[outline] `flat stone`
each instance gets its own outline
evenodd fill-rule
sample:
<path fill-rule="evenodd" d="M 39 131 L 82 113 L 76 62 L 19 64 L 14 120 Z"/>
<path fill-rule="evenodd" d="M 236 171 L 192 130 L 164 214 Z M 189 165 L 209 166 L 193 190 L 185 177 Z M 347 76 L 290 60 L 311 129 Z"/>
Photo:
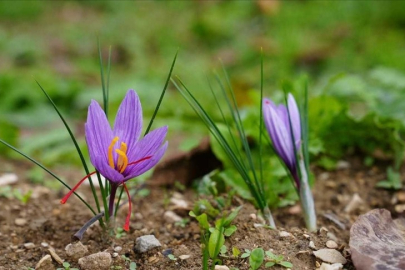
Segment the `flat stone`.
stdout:
<path fill-rule="evenodd" d="M 314 251 L 313 254 L 319 259 L 325 262 L 332 263 L 332 264 L 337 263 L 345 264 L 347 262 L 345 258 L 343 257 L 341 253 L 334 249 L 321 249 L 317 251 Z"/>
<path fill-rule="evenodd" d="M 23 226 L 27 224 L 27 220 L 23 218 L 19 218 L 15 219 L 15 225 L 19 226 Z"/>
<path fill-rule="evenodd" d="M 29 243 L 25 243 L 24 246 L 26 249 L 31 249 L 35 247 L 35 244 L 31 242 L 27 242 Z"/>
<path fill-rule="evenodd" d="M 17 182 L 18 180 L 18 176 L 16 174 L 12 173 L 6 173 L 0 176 L 0 186 L 4 186 L 13 184 Z"/>
<path fill-rule="evenodd" d="M 215 270 L 229 270 L 229 267 L 228 267 L 224 265 L 216 265 L 215 268 Z"/>
<path fill-rule="evenodd" d="M 49 244 L 45 242 L 43 242 L 42 241 L 41 246 L 45 248 L 49 246 Z"/>
<path fill-rule="evenodd" d="M 143 253 L 148 251 L 154 248 L 162 246 L 161 245 L 159 241 L 158 241 L 154 235 L 143 235 L 145 236 L 138 237 L 136 240 L 135 250 L 139 252 L 139 253 Z"/>
<path fill-rule="evenodd" d="M 320 270 L 339 270 L 343 269 L 343 265 L 341 263 L 337 263 L 333 264 L 322 263 L 319 269 Z"/>
<path fill-rule="evenodd" d="M 110 253 L 106 252 L 100 252 L 98 253 L 92 254 L 88 256 L 79 259 L 78 262 L 82 270 L 109 270 L 112 262 L 112 258 Z"/>
<path fill-rule="evenodd" d="M 316 250 L 317 249 L 313 241 L 310 241 L 309 243 L 309 247 L 314 250 Z"/>
<path fill-rule="evenodd" d="M 329 249 L 334 249 L 338 248 L 338 246 L 336 242 L 332 240 L 328 240 L 326 243 L 326 247 L 331 248 Z"/>
<path fill-rule="evenodd" d="M 46 255 L 36 264 L 35 269 L 36 270 L 55 270 L 55 268 L 52 262 L 52 259 L 50 255 Z"/>
<path fill-rule="evenodd" d="M 166 211 L 163 216 L 166 221 L 170 223 L 173 223 L 178 222 L 182 220 L 182 218 L 172 211 Z"/>
<path fill-rule="evenodd" d="M 279 234 L 279 236 L 283 238 L 290 237 L 292 236 L 291 233 L 284 231 L 280 231 Z"/>
<path fill-rule="evenodd" d="M 116 252 L 115 251 L 112 255 L 113 259 L 114 258 L 118 257 L 119 254 Z"/>
<path fill-rule="evenodd" d="M 123 249 L 122 248 L 121 246 L 118 246 L 114 247 L 114 249 L 115 252 L 119 252 Z"/>
<path fill-rule="evenodd" d="M 185 260 L 190 258 L 192 256 L 190 255 L 180 255 L 179 258 L 181 260 Z"/>
<path fill-rule="evenodd" d="M 69 257 L 75 261 L 76 261 L 80 258 L 84 257 L 88 252 L 88 248 L 85 246 L 79 241 L 77 242 L 68 244 L 65 248 L 66 254 Z"/>

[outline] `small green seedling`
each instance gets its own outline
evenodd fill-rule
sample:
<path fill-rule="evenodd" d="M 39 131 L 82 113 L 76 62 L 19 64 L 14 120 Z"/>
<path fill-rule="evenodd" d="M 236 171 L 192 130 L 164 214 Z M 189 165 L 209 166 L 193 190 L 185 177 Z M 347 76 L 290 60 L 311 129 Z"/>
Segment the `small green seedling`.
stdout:
<path fill-rule="evenodd" d="M 188 218 L 182 218 L 181 220 L 174 223 L 175 226 L 178 226 L 184 228 L 190 221 L 190 219 Z"/>
<path fill-rule="evenodd" d="M 32 190 L 27 191 L 29 192 L 23 193 L 22 193 L 20 189 L 16 188 L 12 188 L 9 186 L 5 186 L 0 188 L 0 197 L 5 197 L 9 199 L 14 199 L 12 198 L 19 200 L 22 204 L 26 204 L 29 200 L 31 196 L 32 192 Z"/>
<path fill-rule="evenodd" d="M 232 247 L 232 255 L 235 259 L 236 258 L 241 254 L 241 251 L 236 247 Z"/>
<path fill-rule="evenodd" d="M 220 253 L 219 256 L 224 257 L 229 257 L 225 254 L 227 253 L 227 248 L 224 244 L 220 249 Z"/>
<path fill-rule="evenodd" d="M 66 262 L 63 262 L 63 268 L 57 268 L 57 270 L 80 270 L 77 268 L 72 268 L 70 267 L 70 263 Z"/>
<path fill-rule="evenodd" d="M 231 225 L 231 223 L 236 217 L 241 207 L 239 207 L 234 210 L 227 216 L 220 218 L 215 221 L 215 226 L 211 227 L 208 221 L 208 217 L 207 213 L 204 213 L 197 215 L 192 211 L 190 211 L 189 215 L 197 220 L 200 226 L 201 230 L 202 238 L 201 236 L 203 255 L 203 269 L 208 270 L 209 260 L 210 258 L 212 262 L 211 265 L 212 270 L 216 263 L 222 263 L 218 256 L 227 252 L 223 247 L 225 242 L 225 237 L 231 236 L 237 229 L 235 225 Z M 198 210 L 201 210 L 201 205 L 199 205 Z M 204 208 L 209 211 L 209 208 Z M 209 205 L 204 203 L 203 205 Z"/>
<path fill-rule="evenodd" d="M 269 250 L 270 251 L 266 251 L 266 260 L 268 260 L 268 261 L 265 265 L 266 268 L 272 267 L 272 266 L 277 265 L 284 266 L 282 267 L 288 268 L 292 268 L 293 266 L 293 264 L 287 261 L 284 261 L 284 256 L 280 255 L 276 255 L 274 254 Z"/>
<path fill-rule="evenodd" d="M 132 270 L 136 270 L 137 268 L 137 264 L 135 262 L 131 262 L 130 264 L 130 268 L 128 269 Z"/>
<path fill-rule="evenodd" d="M 257 248 L 253 250 L 252 250 L 251 254 L 250 252 L 249 261 L 250 269 L 248 270 L 257 270 L 263 264 L 264 260 L 264 250 L 261 248 Z"/>
<path fill-rule="evenodd" d="M 246 258 L 250 256 L 251 254 L 251 250 L 247 249 L 245 249 L 245 251 L 241 256 L 241 258 Z"/>
<path fill-rule="evenodd" d="M 173 254 L 169 254 L 167 257 L 172 261 L 176 261 L 177 259 Z"/>
<path fill-rule="evenodd" d="M 394 170 L 391 166 L 387 170 L 387 179 L 382 181 L 380 181 L 375 185 L 378 187 L 388 189 L 398 190 L 402 188 L 402 184 L 401 177 L 400 173 L 395 171 Z"/>
<path fill-rule="evenodd" d="M 116 239 L 119 239 L 125 236 L 126 234 L 126 233 L 123 228 L 119 227 L 116 229 L 116 233 L 115 235 Z"/>
<path fill-rule="evenodd" d="M 117 270 L 119 270 L 123 268 L 120 266 L 111 266 L 110 269 Z"/>

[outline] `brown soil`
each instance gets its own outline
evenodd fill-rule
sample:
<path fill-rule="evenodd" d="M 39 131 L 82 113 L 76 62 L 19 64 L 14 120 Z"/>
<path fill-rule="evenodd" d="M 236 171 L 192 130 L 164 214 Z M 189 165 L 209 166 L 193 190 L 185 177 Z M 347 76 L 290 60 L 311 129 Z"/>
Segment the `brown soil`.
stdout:
<path fill-rule="evenodd" d="M 319 264 L 308 245 L 312 240 L 317 248 L 324 248 L 328 238 L 335 236 L 341 252 L 348 260 L 345 269 L 353 269 L 348 248 L 350 226 L 358 216 L 374 208 L 387 208 L 394 213 L 395 205 L 399 204 L 396 193 L 375 188 L 375 183 L 385 178 L 386 167 L 382 164 L 373 168 L 364 167 L 358 159 L 350 159 L 348 168 L 329 172 L 314 168 L 317 180 L 313 189 L 317 211 L 319 231 L 315 233 L 309 233 L 304 229 L 304 224 L 297 206 L 273 210 L 279 231 L 262 228 L 255 228 L 254 224 L 259 222 L 251 217 L 256 211 L 250 203 L 235 197 L 233 206 L 244 205 L 234 222 L 238 230 L 225 241 L 229 251 L 234 246 L 241 250 L 261 247 L 266 250 L 272 249 L 274 254 L 281 254 L 294 265 L 293 269 L 315 269 Z M 21 177 L 14 187 L 25 190 L 34 189 L 33 198 L 25 205 L 15 199 L 0 198 L 0 269 L 24 269 L 33 268 L 42 257 L 49 254 L 49 247 L 45 247 L 40 243 L 46 243 L 53 248 L 60 257 L 71 263 L 72 267 L 79 267 L 77 262 L 70 260 L 65 253 L 65 246 L 72 242 L 71 237 L 92 215 L 77 199 L 72 197 L 66 205 L 60 205 L 59 200 L 64 195 L 42 187 L 36 186 L 24 179 L 24 170 L 8 162 L 1 162 L 14 171 Z M 113 265 L 123 267 L 118 269 L 129 269 L 128 263 L 120 256 L 124 255 L 137 263 L 138 269 L 201 269 L 200 231 L 197 222 L 192 219 L 185 227 L 177 226 L 165 220 L 163 215 L 166 210 L 174 209 L 177 214 L 184 218 L 188 217 L 188 209 L 175 209 L 169 200 L 177 191 L 172 187 L 168 187 L 150 186 L 151 194 L 144 198 L 134 198 L 134 211 L 132 217 L 130 232 L 121 238 L 109 242 L 102 238 L 103 234 L 97 225 L 87 231 L 81 242 L 89 248 L 90 254 L 102 251 L 114 252 L 112 247 L 119 246 L 123 248 L 113 260 Z M 133 251 L 135 238 L 147 234 L 154 234 L 163 246 L 142 255 Z M 223 258 L 223 264 L 241 269 L 248 269 L 248 259 Z M 356 192 L 364 202 L 350 213 L 343 211 Z M 197 199 L 196 193 L 190 188 L 180 194 L 190 205 Z M 172 261 L 164 255 L 170 248 L 175 256 L 191 255 L 190 259 Z M 121 209 L 117 221 L 118 227 L 123 224 L 127 209 Z M 88 187 L 83 186 L 79 189 L 87 198 L 91 199 L 91 194 Z M 18 217 L 27 220 L 27 224 L 23 226 L 16 226 L 15 221 Z M 291 233 L 293 237 L 280 237 L 279 230 L 284 230 Z M 29 249 L 23 247 L 26 242 L 33 242 L 36 247 Z M 63 266 L 54 261 L 55 268 Z M 270 269 L 286 269 L 281 267 L 274 267 Z"/>

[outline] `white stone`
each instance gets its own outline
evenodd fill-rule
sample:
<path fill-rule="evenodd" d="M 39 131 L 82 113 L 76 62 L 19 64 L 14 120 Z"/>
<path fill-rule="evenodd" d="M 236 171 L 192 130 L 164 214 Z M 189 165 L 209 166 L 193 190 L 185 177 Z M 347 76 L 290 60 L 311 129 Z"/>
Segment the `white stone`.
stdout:
<path fill-rule="evenodd" d="M 313 241 L 310 241 L 309 243 L 309 247 L 314 250 L 316 250 L 317 249 Z"/>
<path fill-rule="evenodd" d="M 170 200 L 170 201 L 175 207 L 173 208 L 178 209 L 188 209 L 189 207 L 188 203 L 185 200 L 176 198 L 174 197 L 173 196 Z"/>
<path fill-rule="evenodd" d="M 145 236 L 138 237 L 136 240 L 135 250 L 136 250 L 141 253 L 142 253 L 146 252 L 154 248 L 162 246 L 161 245 L 159 241 L 158 241 L 154 235 L 143 235 Z"/>
<path fill-rule="evenodd" d="M 279 234 L 279 236 L 283 238 L 290 237 L 292 236 L 291 233 L 284 231 L 280 231 Z"/>
<path fill-rule="evenodd" d="M 74 243 L 69 244 L 65 247 L 66 255 L 72 259 L 76 261 L 80 258 L 84 257 L 88 252 L 88 248 L 85 246 L 79 241 Z"/>
<path fill-rule="evenodd" d="M 343 269 L 343 265 L 341 263 L 337 263 L 333 264 L 322 263 L 320 268 L 318 269 L 321 270 L 339 270 Z"/>
<path fill-rule="evenodd" d="M 181 260 L 185 260 L 190 258 L 192 256 L 190 255 L 180 255 L 179 258 Z"/>
<path fill-rule="evenodd" d="M 313 254 L 319 259 L 325 262 L 332 263 L 332 264 L 337 263 L 345 264 L 347 262 L 345 258 L 343 257 L 341 253 L 334 249 L 321 249 L 317 251 L 314 251 Z"/>
<path fill-rule="evenodd" d="M 31 249 L 35 247 L 35 244 L 31 242 L 27 242 L 29 243 L 25 243 L 24 246 L 26 249 Z"/>
<path fill-rule="evenodd" d="M 6 173 L 0 176 L 0 186 L 4 186 L 13 184 L 17 182 L 18 180 L 18 176 L 16 174 L 12 173 Z"/>
<path fill-rule="evenodd" d="M 27 220 L 23 218 L 18 218 L 16 219 L 15 220 L 15 225 L 20 226 L 24 226 L 25 224 L 26 226 Z"/>
<path fill-rule="evenodd" d="M 326 247 L 330 248 L 331 249 L 336 249 L 338 246 L 336 242 L 332 240 L 328 240 L 326 243 Z"/>
<path fill-rule="evenodd" d="M 53 266 L 52 259 L 50 255 L 46 255 L 36 264 L 35 269 L 36 270 L 55 270 L 55 267 Z"/>
<path fill-rule="evenodd" d="M 112 255 L 113 259 L 114 258 L 118 257 L 119 254 L 116 252 L 115 251 Z"/>
<path fill-rule="evenodd" d="M 119 252 L 123 249 L 122 248 L 121 246 L 118 246 L 114 247 L 114 249 L 115 252 Z"/>
<path fill-rule="evenodd" d="M 182 220 L 182 218 L 172 211 L 166 211 L 163 216 L 164 216 L 164 218 L 167 222 L 172 223 L 178 222 Z"/>
<path fill-rule="evenodd" d="M 229 270 L 229 267 L 228 267 L 224 265 L 216 265 L 215 268 L 215 270 Z"/>
<path fill-rule="evenodd" d="M 48 248 L 49 244 L 45 242 L 43 242 L 42 241 L 41 246 L 46 248 L 47 246 Z"/>
<path fill-rule="evenodd" d="M 109 270 L 112 262 L 112 258 L 110 253 L 106 252 L 101 252 L 93 254 L 82 258 L 80 258 L 78 262 L 82 270 Z"/>

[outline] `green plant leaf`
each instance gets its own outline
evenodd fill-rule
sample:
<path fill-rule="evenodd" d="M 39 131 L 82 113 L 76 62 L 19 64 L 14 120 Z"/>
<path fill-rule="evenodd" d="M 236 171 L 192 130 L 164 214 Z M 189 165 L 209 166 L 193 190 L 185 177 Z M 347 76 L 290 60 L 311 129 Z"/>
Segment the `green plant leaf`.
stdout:
<path fill-rule="evenodd" d="M 278 263 L 280 265 L 287 268 L 292 268 L 293 266 L 293 264 L 289 262 L 285 261 L 280 261 L 282 262 Z"/>
<path fill-rule="evenodd" d="M 211 258 L 215 258 L 218 256 L 220 247 L 224 246 L 225 240 L 224 236 L 219 229 L 214 229 L 210 236 L 209 240 L 208 245 L 209 254 Z"/>
<path fill-rule="evenodd" d="M 273 262 L 267 262 L 265 265 L 266 268 L 268 268 L 273 266 L 277 263 Z"/>
<path fill-rule="evenodd" d="M 228 237 L 232 235 L 237 229 L 237 227 L 235 225 L 231 225 L 231 226 L 225 229 L 224 234 L 227 238 Z"/>
<path fill-rule="evenodd" d="M 264 258 L 264 250 L 261 248 L 257 248 L 253 250 L 252 251 L 249 258 L 249 263 L 252 270 L 256 270 L 257 269 L 263 264 Z"/>

